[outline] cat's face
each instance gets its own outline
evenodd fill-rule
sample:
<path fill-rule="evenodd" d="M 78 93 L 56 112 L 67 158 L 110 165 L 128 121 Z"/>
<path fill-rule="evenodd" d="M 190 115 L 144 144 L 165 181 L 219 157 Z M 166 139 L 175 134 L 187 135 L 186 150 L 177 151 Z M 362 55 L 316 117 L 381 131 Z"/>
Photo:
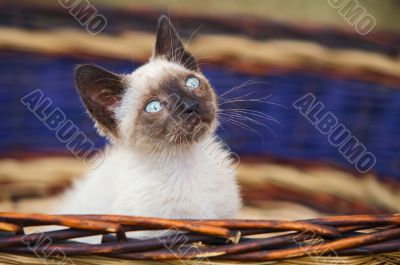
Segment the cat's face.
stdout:
<path fill-rule="evenodd" d="M 149 62 L 139 68 L 130 75 L 116 75 L 96 66 L 88 65 L 79 66 L 76 70 L 76 84 L 78 92 L 89 113 L 93 117 L 100 132 L 115 141 L 119 141 L 123 143 L 147 146 L 152 149 L 157 146 L 165 147 L 169 145 L 189 145 L 203 138 L 214 131 L 216 122 L 217 103 L 214 91 L 198 68 L 196 59 L 186 51 L 168 18 L 160 17 L 157 33 L 156 43 L 153 55 Z"/>

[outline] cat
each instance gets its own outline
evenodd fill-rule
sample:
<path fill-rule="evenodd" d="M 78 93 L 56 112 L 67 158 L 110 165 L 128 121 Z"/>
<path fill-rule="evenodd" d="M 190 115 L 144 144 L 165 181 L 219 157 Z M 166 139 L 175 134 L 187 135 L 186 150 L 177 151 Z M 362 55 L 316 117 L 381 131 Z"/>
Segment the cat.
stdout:
<path fill-rule="evenodd" d="M 168 17 L 160 16 L 158 23 L 155 46 L 149 61 L 128 75 L 116 74 L 94 65 L 79 65 L 75 71 L 76 89 L 88 113 L 93 120 L 100 135 L 107 137 L 110 143 L 104 152 L 104 160 L 98 167 L 88 172 L 84 178 L 76 182 L 64 197 L 59 212 L 66 214 L 113 214 L 181 219 L 222 219 L 235 217 L 241 205 L 241 199 L 230 154 L 217 139 L 215 132 L 217 125 L 217 97 L 207 79 L 200 70 L 196 58 L 186 50 L 176 31 Z"/>

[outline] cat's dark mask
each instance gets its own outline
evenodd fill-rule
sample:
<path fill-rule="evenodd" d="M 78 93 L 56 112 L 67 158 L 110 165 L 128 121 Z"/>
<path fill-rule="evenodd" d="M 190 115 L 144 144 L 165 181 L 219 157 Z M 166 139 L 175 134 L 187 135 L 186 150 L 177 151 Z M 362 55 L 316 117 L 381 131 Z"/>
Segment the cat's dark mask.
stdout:
<path fill-rule="evenodd" d="M 213 130 L 216 118 L 216 98 L 213 90 L 206 79 L 199 70 L 197 61 L 185 48 L 172 24 L 166 16 L 161 16 L 158 22 L 155 47 L 150 61 L 129 75 L 121 75 L 112 73 L 102 68 L 91 65 L 82 65 L 77 67 L 75 75 L 77 91 L 91 116 L 95 121 L 100 132 L 112 139 L 121 140 L 125 142 L 143 142 L 152 144 L 162 141 L 168 141 L 172 143 L 189 143 L 202 137 Z"/>

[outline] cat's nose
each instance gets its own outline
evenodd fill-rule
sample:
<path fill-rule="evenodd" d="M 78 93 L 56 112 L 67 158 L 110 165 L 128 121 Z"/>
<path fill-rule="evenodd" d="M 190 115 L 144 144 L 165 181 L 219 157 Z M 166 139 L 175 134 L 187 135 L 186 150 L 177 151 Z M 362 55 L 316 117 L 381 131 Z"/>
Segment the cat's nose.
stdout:
<path fill-rule="evenodd" d="M 186 114 L 197 113 L 200 107 L 200 105 L 198 101 L 188 97 L 183 97 L 185 98 L 182 98 L 183 111 L 182 112 Z"/>

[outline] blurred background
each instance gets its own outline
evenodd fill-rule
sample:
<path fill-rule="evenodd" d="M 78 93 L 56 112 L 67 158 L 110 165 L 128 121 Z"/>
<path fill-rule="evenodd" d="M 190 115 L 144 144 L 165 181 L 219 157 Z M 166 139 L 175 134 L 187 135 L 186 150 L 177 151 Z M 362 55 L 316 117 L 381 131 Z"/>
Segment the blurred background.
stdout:
<path fill-rule="evenodd" d="M 335 214 L 392 213 L 400 211 L 400 15 L 400 1 L 391 0 L 371 1 L 255 0 L 234 1 L 188 0 L 107 1 L 103 0 L 15 1 L 0 0 L 0 210 L 46 212 L 72 180 L 83 175 L 87 168 L 66 142 L 57 137 L 57 131 L 46 125 L 45 118 L 31 111 L 22 99 L 37 89 L 46 103 L 40 111 L 44 112 L 57 108 L 98 148 L 107 143 L 95 131 L 74 89 L 73 70 L 77 64 L 94 63 L 115 72 L 128 73 L 145 62 L 150 57 L 158 17 L 162 14 L 168 15 L 187 44 L 188 49 L 200 60 L 201 68 L 220 96 L 220 102 L 235 101 L 234 103 L 221 104 L 221 108 L 238 108 L 252 120 L 239 118 L 234 125 L 222 117 L 218 134 L 240 158 L 238 173 L 245 205 L 240 217 L 281 218 L 296 219 Z M 317 118 L 330 111 L 377 161 L 367 172 L 359 172 L 352 162 L 328 141 L 328 136 L 320 132 L 312 121 L 294 107 L 292 103 L 310 92 L 324 107 Z"/>

